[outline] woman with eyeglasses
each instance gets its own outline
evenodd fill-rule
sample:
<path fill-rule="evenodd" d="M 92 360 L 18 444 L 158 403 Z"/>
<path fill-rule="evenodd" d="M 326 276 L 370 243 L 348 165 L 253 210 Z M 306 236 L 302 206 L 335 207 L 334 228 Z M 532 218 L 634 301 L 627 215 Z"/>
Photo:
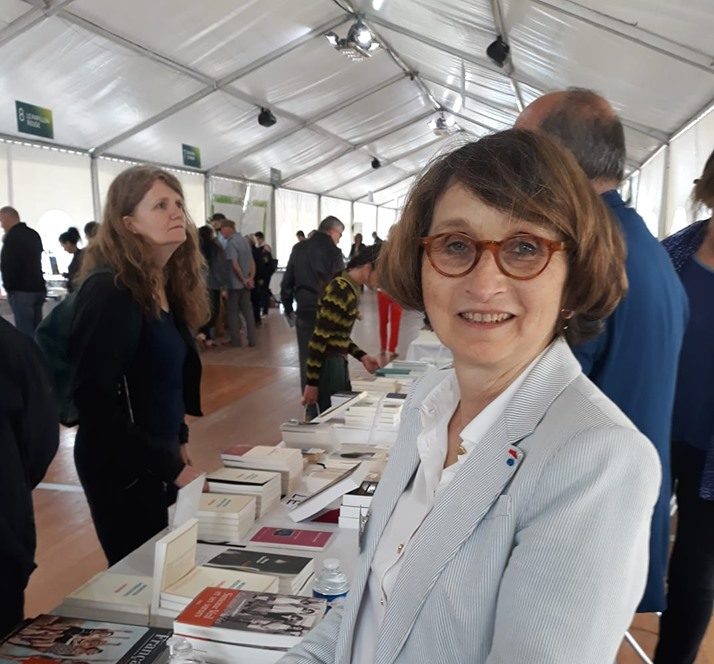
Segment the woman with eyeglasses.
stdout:
<path fill-rule="evenodd" d="M 568 345 L 598 333 L 598 322 L 610 314 L 626 290 L 623 243 L 609 215 L 571 155 L 546 136 L 510 129 L 462 147 L 434 161 L 411 191 L 400 220 L 379 261 L 380 284 L 405 307 L 425 311 L 438 337 L 454 354 L 453 368 L 428 373 L 412 390 L 403 409 L 399 434 L 360 538 L 360 555 L 345 606 L 334 610 L 281 662 L 536 664 L 611 664 L 645 586 L 650 516 L 658 494 L 661 472 L 653 446 L 583 374 Z"/>

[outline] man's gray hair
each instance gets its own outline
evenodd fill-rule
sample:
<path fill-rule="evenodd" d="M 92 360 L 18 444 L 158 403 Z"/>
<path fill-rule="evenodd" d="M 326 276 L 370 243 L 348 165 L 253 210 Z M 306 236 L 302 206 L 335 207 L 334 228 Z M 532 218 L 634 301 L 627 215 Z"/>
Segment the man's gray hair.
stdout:
<path fill-rule="evenodd" d="M 626 154 L 624 130 L 620 120 L 603 97 L 591 90 L 580 88 L 568 88 L 561 101 L 541 123 L 540 128 L 547 133 L 555 137 L 572 152 L 589 179 L 615 180 L 619 183 L 624 177 Z"/>
<path fill-rule="evenodd" d="M 326 217 L 321 221 L 319 225 L 318 230 L 325 233 L 331 230 L 336 229 L 340 231 L 340 232 L 344 232 L 345 227 L 344 223 L 340 221 L 337 217 L 331 215 Z"/>

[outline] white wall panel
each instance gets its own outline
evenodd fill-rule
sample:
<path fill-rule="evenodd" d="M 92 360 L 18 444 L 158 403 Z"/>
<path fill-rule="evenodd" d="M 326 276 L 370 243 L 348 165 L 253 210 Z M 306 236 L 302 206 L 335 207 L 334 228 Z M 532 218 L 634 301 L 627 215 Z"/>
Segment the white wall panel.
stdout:
<path fill-rule="evenodd" d="M 663 149 L 640 170 L 637 200 L 637 211 L 642 216 L 650 231 L 657 237 L 658 233 L 660 215 L 662 204 L 665 164 L 665 149 Z"/>
<path fill-rule="evenodd" d="M 351 210 L 352 206 L 351 202 L 346 200 L 327 196 L 320 197 L 320 220 L 332 214 L 345 224 L 345 230 L 338 245 L 344 256 L 348 257 L 353 239 L 353 235 L 351 217 Z"/>
<path fill-rule="evenodd" d="M 274 248 L 280 265 L 283 266 L 287 264 L 291 250 L 296 242 L 296 232 L 301 229 L 307 236 L 310 231 L 316 229 L 318 225 L 318 196 L 286 189 L 276 189 L 275 201 L 276 209 L 276 225 L 277 237 Z"/>

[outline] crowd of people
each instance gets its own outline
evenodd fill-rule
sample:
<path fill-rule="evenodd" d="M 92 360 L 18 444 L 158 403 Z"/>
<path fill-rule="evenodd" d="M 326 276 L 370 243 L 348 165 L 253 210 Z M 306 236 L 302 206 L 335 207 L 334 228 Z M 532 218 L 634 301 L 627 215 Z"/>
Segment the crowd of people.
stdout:
<path fill-rule="evenodd" d="M 309 419 L 329 407 L 331 394 L 350 388 L 348 355 L 371 371 L 396 356 L 402 308 L 421 311 L 453 358 L 453 367 L 428 373 L 414 386 L 404 406 L 399 432 L 360 539 L 360 552 L 349 596 L 282 660 L 287 664 L 441 661 L 611 664 L 634 612 L 662 612 L 655 664 L 693 664 L 714 604 L 714 539 L 709 518 L 714 508 L 714 359 L 709 304 L 714 293 L 714 230 L 706 218 L 659 243 L 618 193 L 626 157 L 623 125 L 607 101 L 589 90 L 573 89 L 541 96 L 524 109 L 513 127 L 439 155 L 420 175 L 386 241 L 373 232 L 370 246 L 356 233 L 347 262 L 337 246 L 346 228 L 342 220 L 328 215 L 308 237 L 298 232 L 280 287 L 280 301 L 297 334 L 301 399 Z M 187 453 L 186 415 L 201 415 L 199 346 L 214 347 L 222 319 L 232 346 L 256 345 L 256 329 L 275 300 L 269 286 L 277 264 L 262 232 L 245 238 L 234 221 L 217 212 L 200 230 L 190 221 L 179 180 L 161 169 L 138 165 L 119 174 L 108 191 L 102 222 L 81 254 L 78 231 L 62 233 L 60 243 L 74 258 L 68 276 L 74 309 L 68 349 L 74 370 L 72 395 L 80 415 L 74 457 L 99 539 L 111 565 L 167 525 L 167 509 L 177 490 L 199 475 Z M 0 208 L 3 229 L 2 274 L 18 330 L 0 326 L 0 344 L 22 349 L 23 363 L 0 347 L 0 386 L 15 398 L 0 401 L 0 431 L 10 431 L 14 455 L 4 487 L 25 502 L 11 513 L 21 537 L 4 555 L 4 569 L 20 570 L 15 583 L 0 575 L 8 600 L 1 630 L 15 623 L 35 551 L 30 490 L 40 480 L 57 446 L 56 417 L 39 356 L 29 338 L 39 322 L 44 295 L 39 238 L 12 207 Z M 351 338 L 366 286 L 378 292 L 380 357 L 369 355 Z M 694 203 L 714 208 L 714 152 L 694 186 Z M 674 550 L 669 556 L 670 497 L 674 488 L 679 511 Z M 42 387 L 26 395 L 28 381 Z"/>

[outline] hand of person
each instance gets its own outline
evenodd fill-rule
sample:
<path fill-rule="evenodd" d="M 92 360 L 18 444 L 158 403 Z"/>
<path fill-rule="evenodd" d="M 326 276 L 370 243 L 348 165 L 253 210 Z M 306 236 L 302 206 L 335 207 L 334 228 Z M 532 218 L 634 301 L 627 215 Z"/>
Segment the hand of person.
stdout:
<path fill-rule="evenodd" d="M 365 355 L 361 360 L 361 362 L 368 372 L 373 373 L 380 367 L 379 361 L 376 357 Z"/>
<path fill-rule="evenodd" d="M 220 292 L 220 296 L 222 300 L 226 301 L 228 297 L 228 293 L 227 289 L 222 289 Z"/>
<path fill-rule="evenodd" d="M 179 449 L 182 462 L 188 466 L 191 466 L 192 464 L 188 450 L 188 444 L 181 444 Z"/>
<path fill-rule="evenodd" d="M 252 290 L 255 286 L 254 277 L 250 277 L 246 279 L 244 283 L 246 288 L 250 290 Z"/>
<path fill-rule="evenodd" d="M 317 402 L 318 396 L 318 387 L 316 386 L 307 385 L 304 389 L 302 400 L 302 405 L 311 405 Z"/>
<path fill-rule="evenodd" d="M 186 465 L 175 479 L 174 483 L 178 488 L 182 488 L 200 476 L 203 473 L 190 465 Z M 204 486 L 203 491 L 207 491 L 207 485 L 204 481 Z"/>

